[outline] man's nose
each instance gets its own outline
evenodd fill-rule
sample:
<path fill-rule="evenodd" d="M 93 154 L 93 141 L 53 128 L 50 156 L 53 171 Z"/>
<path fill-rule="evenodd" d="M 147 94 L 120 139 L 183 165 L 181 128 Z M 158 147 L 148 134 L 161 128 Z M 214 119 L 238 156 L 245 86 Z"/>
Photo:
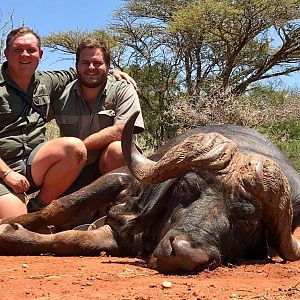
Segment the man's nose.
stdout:
<path fill-rule="evenodd" d="M 30 56 L 30 54 L 25 48 L 21 53 L 22 56 Z"/>
<path fill-rule="evenodd" d="M 94 62 L 90 62 L 88 68 L 90 69 L 94 69 L 95 67 L 93 63 Z"/>

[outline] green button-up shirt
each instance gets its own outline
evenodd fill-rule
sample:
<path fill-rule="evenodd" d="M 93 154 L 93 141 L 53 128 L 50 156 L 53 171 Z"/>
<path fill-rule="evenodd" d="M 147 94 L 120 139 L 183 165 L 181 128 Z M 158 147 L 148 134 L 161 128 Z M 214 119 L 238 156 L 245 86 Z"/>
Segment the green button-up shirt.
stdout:
<path fill-rule="evenodd" d="M 36 106 L 38 111 L 42 111 L 46 117 L 49 111 L 50 102 L 60 97 L 66 85 L 76 78 L 76 72 L 73 68 L 68 71 L 50 71 L 48 72 L 36 71 L 30 83 L 27 96 L 32 100 L 31 105 L 27 104 L 22 95 L 26 94 L 12 81 L 7 72 L 7 61 L 1 66 L 0 77 L 0 157 L 7 163 L 13 162 L 27 157 L 36 146 L 45 141 L 45 121 L 41 114 L 31 107 Z"/>
<path fill-rule="evenodd" d="M 107 83 L 103 92 L 95 103 L 91 112 L 88 108 L 83 98 L 78 80 L 76 80 L 68 85 L 59 100 L 51 102 L 52 112 L 60 129 L 61 136 L 70 136 L 77 137 L 83 140 L 90 135 L 110 126 L 117 124 L 124 124 L 135 111 L 141 111 L 135 123 L 134 133 L 141 133 L 144 129 L 144 125 L 138 96 L 133 86 L 127 83 L 123 80 L 116 80 L 112 75 L 108 75 Z M 89 152 L 89 162 L 95 160 L 100 151 L 95 151 L 94 156 Z"/>

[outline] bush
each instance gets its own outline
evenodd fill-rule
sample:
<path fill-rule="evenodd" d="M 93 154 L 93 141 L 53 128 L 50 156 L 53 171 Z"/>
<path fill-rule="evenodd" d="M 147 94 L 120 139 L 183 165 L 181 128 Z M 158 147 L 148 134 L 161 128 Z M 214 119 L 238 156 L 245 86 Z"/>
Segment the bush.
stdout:
<path fill-rule="evenodd" d="M 294 163 L 296 167 L 300 171 L 300 123 L 297 118 L 300 114 L 300 98 L 299 94 L 295 95 L 284 92 L 277 92 L 272 95 L 268 94 L 259 94 L 238 96 L 230 95 L 220 95 L 213 97 L 200 97 L 196 101 L 182 98 L 174 102 L 166 114 L 165 119 L 169 120 L 173 124 L 168 124 L 176 129 L 177 134 L 187 130 L 198 126 L 216 124 L 232 124 L 246 126 L 253 128 L 265 135 L 273 142 L 278 145 L 281 149 Z"/>
<path fill-rule="evenodd" d="M 257 130 L 266 136 L 282 150 L 292 161 L 298 170 L 300 170 L 300 122 L 297 117 L 300 116 L 300 98 L 299 94 L 293 95 L 282 92 L 281 96 L 277 93 L 275 98 L 269 94 L 256 94 L 245 96 L 221 95 L 209 98 L 203 97 L 189 99 L 182 97 L 174 101 L 170 107 L 160 115 L 159 114 L 148 116 L 145 119 L 152 123 L 150 127 L 153 131 L 156 128 L 165 131 L 165 140 L 170 138 L 187 130 L 198 126 L 216 124 L 233 124 L 251 127 Z M 149 156 L 162 141 L 156 139 L 146 122 L 146 131 L 139 135 L 139 144 L 143 150 L 145 155 Z M 46 140 L 59 136 L 59 131 L 54 119 L 47 124 Z"/>

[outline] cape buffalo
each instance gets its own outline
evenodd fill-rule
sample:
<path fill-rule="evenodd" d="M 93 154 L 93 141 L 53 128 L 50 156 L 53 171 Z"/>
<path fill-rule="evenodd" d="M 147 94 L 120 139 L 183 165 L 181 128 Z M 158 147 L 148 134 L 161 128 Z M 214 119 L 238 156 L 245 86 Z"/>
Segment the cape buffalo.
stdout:
<path fill-rule="evenodd" d="M 199 127 L 173 139 L 160 148 L 149 160 L 137 150 L 131 140 L 133 126 L 136 114 L 126 124 L 123 134 L 122 141 L 123 151 L 127 166 L 104 175 L 88 186 L 72 194 L 55 200 L 43 210 L 11 219 L 3 219 L 0 228 L 0 255 L 36 255 L 42 253 L 51 253 L 62 256 L 71 255 L 98 255 L 105 250 L 108 255 L 150 257 L 154 267 L 163 272 L 190 272 L 214 267 L 241 259 L 267 259 L 271 247 L 285 260 L 296 260 L 300 258 L 300 238 L 291 234 L 300 223 L 300 177 L 290 162 L 276 146 L 254 130 L 244 127 L 227 125 Z M 92 222 L 105 214 L 104 225 L 96 229 L 87 231 L 69 230 L 80 224 Z M 53 231 L 58 233 L 49 234 L 49 229 Z"/>

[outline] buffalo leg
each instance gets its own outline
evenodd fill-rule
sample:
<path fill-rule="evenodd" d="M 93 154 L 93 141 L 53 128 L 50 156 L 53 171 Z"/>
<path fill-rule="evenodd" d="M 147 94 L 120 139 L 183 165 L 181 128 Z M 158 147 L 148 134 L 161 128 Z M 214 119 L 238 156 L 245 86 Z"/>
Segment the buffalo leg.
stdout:
<path fill-rule="evenodd" d="M 118 246 L 113 235 L 111 228 L 107 224 L 95 230 L 89 231 L 70 230 L 54 234 L 41 234 L 29 231 L 19 224 L 2 224 L 0 227 L 0 255 L 37 255 L 45 253 L 55 254 L 61 256 L 96 256 L 103 252 L 112 255 L 118 255 Z"/>
<path fill-rule="evenodd" d="M 40 211 L 19 216 L 15 218 L 6 218 L 1 220 L 1 224 L 8 224 L 18 223 L 32 231 L 44 233 L 49 231 L 46 226 L 53 225 L 59 231 L 71 229 L 80 224 L 93 222 L 96 219 L 105 214 L 107 208 L 116 201 L 120 192 L 125 189 L 132 177 L 130 175 L 123 173 L 109 173 L 102 176 L 89 185 L 69 195 L 59 198 Z"/>

